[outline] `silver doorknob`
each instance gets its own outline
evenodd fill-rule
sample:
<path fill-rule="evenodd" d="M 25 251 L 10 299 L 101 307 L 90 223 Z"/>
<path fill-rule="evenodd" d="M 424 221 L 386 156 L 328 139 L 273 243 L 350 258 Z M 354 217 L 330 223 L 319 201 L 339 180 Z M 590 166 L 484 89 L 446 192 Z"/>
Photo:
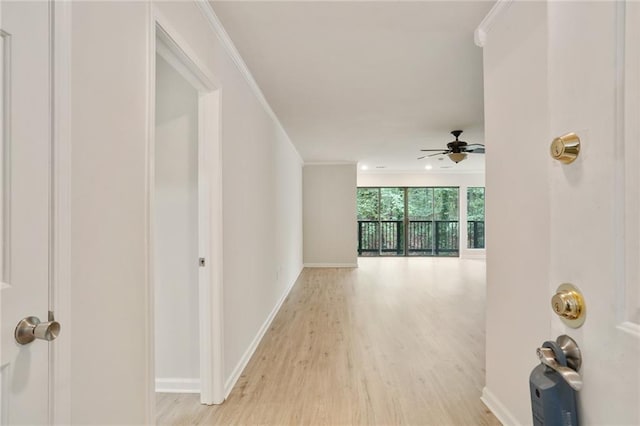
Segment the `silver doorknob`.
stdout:
<path fill-rule="evenodd" d="M 570 387 L 577 391 L 580 391 L 583 385 L 582 378 L 578 372 L 568 367 L 560 365 L 560 363 L 556 360 L 553 349 L 548 348 L 537 348 L 537 354 L 541 362 L 542 363 L 559 373 L 561 377 L 565 380 Z"/>
<path fill-rule="evenodd" d="M 21 320 L 16 327 L 15 332 L 15 339 L 19 344 L 24 345 L 30 343 L 36 339 L 51 341 L 57 338 L 61 329 L 59 322 L 56 321 L 42 322 L 36 317 L 32 316 L 31 317 L 27 317 Z"/>

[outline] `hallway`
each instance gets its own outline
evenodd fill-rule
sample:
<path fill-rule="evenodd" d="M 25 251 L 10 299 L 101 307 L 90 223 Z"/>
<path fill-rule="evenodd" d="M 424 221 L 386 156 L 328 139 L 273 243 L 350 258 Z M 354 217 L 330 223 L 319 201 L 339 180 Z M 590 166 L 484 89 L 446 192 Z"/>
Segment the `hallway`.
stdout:
<path fill-rule="evenodd" d="M 480 400 L 484 379 L 485 336 L 484 329 L 485 289 L 485 264 L 483 260 L 463 260 L 456 258 L 360 258 L 358 269 L 305 269 L 226 402 L 220 406 L 200 406 L 198 395 L 158 394 L 157 424 L 323 424 L 327 425 L 350 424 L 500 425 Z"/>

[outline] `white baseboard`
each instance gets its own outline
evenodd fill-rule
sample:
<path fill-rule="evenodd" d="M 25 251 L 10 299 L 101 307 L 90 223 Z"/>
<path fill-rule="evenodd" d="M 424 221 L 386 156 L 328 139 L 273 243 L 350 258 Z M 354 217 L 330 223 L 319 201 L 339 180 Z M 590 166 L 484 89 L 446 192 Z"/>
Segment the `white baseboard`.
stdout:
<path fill-rule="evenodd" d="M 358 263 L 305 263 L 304 266 L 306 268 L 354 268 L 358 267 Z"/>
<path fill-rule="evenodd" d="M 176 378 L 156 378 L 155 383 L 155 391 L 162 393 L 200 393 L 200 379 Z"/>
<path fill-rule="evenodd" d="M 287 288 L 261 327 L 253 340 L 237 364 L 232 373 L 225 383 L 225 399 L 227 399 L 233 388 L 240 377 L 243 371 L 253 355 L 263 337 L 269 328 L 273 320 L 297 281 L 297 277 Z"/>
<path fill-rule="evenodd" d="M 462 250 L 461 251 L 460 258 L 465 259 L 486 259 L 486 250 L 482 249 L 464 249 Z"/>
<path fill-rule="evenodd" d="M 496 397 L 487 387 L 484 387 L 482 393 L 481 400 L 492 412 L 501 423 L 505 426 L 519 426 L 520 424 L 512 414 Z"/>

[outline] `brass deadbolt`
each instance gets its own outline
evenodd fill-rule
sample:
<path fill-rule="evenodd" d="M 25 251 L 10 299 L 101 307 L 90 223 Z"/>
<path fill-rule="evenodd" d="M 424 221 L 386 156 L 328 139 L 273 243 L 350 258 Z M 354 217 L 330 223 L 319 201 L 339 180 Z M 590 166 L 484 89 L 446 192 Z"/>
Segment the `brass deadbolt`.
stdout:
<path fill-rule="evenodd" d="M 574 133 L 568 133 L 553 140 L 550 147 L 551 156 L 555 159 L 565 164 L 572 163 L 578 157 L 580 150 L 580 138 Z"/>
<path fill-rule="evenodd" d="M 558 287 L 555 295 L 551 298 L 551 306 L 554 311 L 561 319 L 565 324 L 573 328 L 578 328 L 583 324 L 586 318 L 586 307 L 582 294 L 576 287 L 571 284 L 563 284 Z"/>

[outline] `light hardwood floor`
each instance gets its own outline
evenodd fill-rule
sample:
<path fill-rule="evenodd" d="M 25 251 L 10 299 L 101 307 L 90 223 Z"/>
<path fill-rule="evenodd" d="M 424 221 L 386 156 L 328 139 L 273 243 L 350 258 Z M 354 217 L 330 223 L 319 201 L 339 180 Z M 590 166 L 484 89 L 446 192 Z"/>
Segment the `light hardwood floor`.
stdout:
<path fill-rule="evenodd" d="M 484 348 L 485 266 L 484 261 L 447 258 L 360 258 L 358 269 L 305 269 L 226 402 L 219 406 L 201 406 L 197 395 L 158 394 L 157 402 L 158 424 L 221 424 L 390 425 L 403 424 L 426 425 L 496 425 L 500 424 L 479 399 L 484 382 Z"/>

